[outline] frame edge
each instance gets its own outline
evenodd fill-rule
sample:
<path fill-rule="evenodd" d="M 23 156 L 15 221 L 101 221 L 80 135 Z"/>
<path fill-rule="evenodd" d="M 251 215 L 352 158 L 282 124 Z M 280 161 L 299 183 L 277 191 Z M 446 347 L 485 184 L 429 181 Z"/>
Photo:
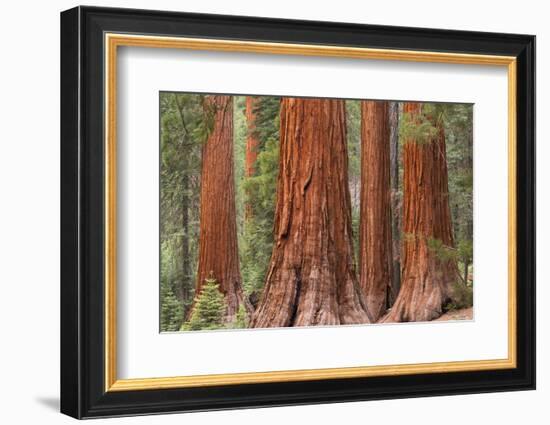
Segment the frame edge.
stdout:
<path fill-rule="evenodd" d="M 75 418 L 82 418 L 82 382 L 80 372 L 81 367 L 80 322 L 80 290 L 79 261 L 80 250 L 79 241 L 79 217 L 80 211 L 79 188 L 80 167 L 79 162 L 80 126 L 80 39 L 81 33 L 80 22 L 81 10 L 77 7 L 60 13 L 60 67 L 61 71 L 60 92 L 60 156 L 61 168 L 60 172 L 61 212 L 60 234 L 61 246 L 60 258 L 61 264 L 60 301 L 61 305 L 60 322 L 61 337 L 60 342 L 60 412 Z"/>

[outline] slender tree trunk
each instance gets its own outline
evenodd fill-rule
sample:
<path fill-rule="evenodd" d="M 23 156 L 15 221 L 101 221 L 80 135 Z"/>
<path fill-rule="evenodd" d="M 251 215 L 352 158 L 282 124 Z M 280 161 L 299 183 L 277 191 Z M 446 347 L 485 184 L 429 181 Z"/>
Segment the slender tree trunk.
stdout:
<path fill-rule="evenodd" d="M 389 107 L 390 143 L 391 206 L 392 250 L 392 282 L 389 294 L 387 307 L 391 307 L 394 303 L 399 292 L 401 282 L 400 251 L 400 225 L 401 201 L 399 191 L 399 102 L 390 102 Z"/>
<path fill-rule="evenodd" d="M 183 279 L 181 287 L 179 288 L 177 296 L 182 305 L 183 312 L 186 312 L 186 303 L 190 297 L 190 291 L 193 285 L 191 281 L 192 277 L 190 250 L 190 238 L 189 233 L 190 229 L 189 222 L 189 198 L 187 194 L 189 190 L 189 177 L 185 172 L 181 174 L 181 190 L 184 194 L 182 198 L 181 207 L 182 230 L 183 232 L 181 243 L 182 279 Z M 189 145 L 188 141 L 189 137 L 184 114 L 183 107 L 179 100 L 178 94 L 173 94 L 180 119 L 182 134 L 181 142 L 182 148 Z M 182 156 L 181 170 L 187 170 L 189 164 L 187 155 Z"/>
<path fill-rule="evenodd" d="M 249 178 L 256 175 L 256 162 L 258 154 L 259 142 L 256 132 L 256 127 L 255 123 L 256 117 L 255 109 L 257 105 L 257 98 L 251 96 L 247 96 L 245 110 L 247 125 L 247 138 L 245 152 L 245 178 Z M 246 198 L 245 205 L 245 220 L 251 219 L 253 212 L 253 206 L 250 201 L 250 194 L 246 192 L 245 197 Z"/>
<path fill-rule="evenodd" d="M 182 294 L 181 300 L 183 304 L 183 311 L 185 311 L 185 303 L 189 298 L 189 293 L 193 283 L 190 282 L 191 276 L 190 240 L 189 235 L 190 226 L 189 225 L 189 211 L 187 191 L 188 191 L 188 179 L 185 175 L 182 180 L 182 187 L 185 194 L 182 199 L 182 228 L 183 232 L 182 239 L 182 249 L 181 253 L 182 257 L 182 265 L 183 285 L 181 290 Z"/>
<path fill-rule="evenodd" d="M 473 172 L 473 125 L 470 125 L 469 128 L 467 141 L 468 147 L 467 151 L 467 155 L 465 155 L 465 160 L 464 169 Z M 465 236 L 467 241 L 472 241 L 473 237 L 473 218 L 471 214 L 467 214 L 465 227 L 466 226 Z M 468 258 L 464 258 L 464 283 L 468 285 L 469 267 L 470 262 Z"/>
<path fill-rule="evenodd" d="M 280 122 L 280 152 L 274 232 L 275 241 L 262 298 L 252 321 L 252 327 L 277 327 L 369 323 L 370 321 L 354 268 L 352 241 L 350 197 L 348 182 L 345 105 L 341 100 L 284 98 L 281 103 Z"/>
<path fill-rule="evenodd" d="M 361 102 L 361 171 L 360 224 L 359 260 L 360 268 L 360 284 L 365 294 L 368 310 L 374 321 L 378 320 L 386 311 L 387 297 L 392 281 L 392 246 L 391 213 L 390 158 L 390 135 L 388 102 L 365 101 Z"/>
<path fill-rule="evenodd" d="M 207 278 L 215 279 L 224 295 L 227 306 L 226 321 L 232 321 L 243 303 L 249 312 L 252 308 L 243 295 L 239 263 L 237 240 L 233 154 L 233 108 L 231 96 L 208 96 L 205 100 L 205 109 L 207 114 L 213 114 L 213 127 L 207 141 L 203 146 L 202 155 L 199 254 L 195 296 L 199 295 Z"/>
<path fill-rule="evenodd" d="M 441 316 L 443 305 L 449 298 L 452 283 L 456 277 L 456 262 L 445 255 L 445 250 L 454 246 L 448 196 L 448 184 L 444 130 L 441 122 L 431 118 L 432 125 L 436 126 L 437 134 L 429 140 L 421 140 L 409 139 L 405 140 L 403 156 L 404 168 L 403 241 L 403 265 L 401 290 L 393 307 L 382 321 L 426 321 Z M 422 106 L 418 103 L 405 103 L 404 112 L 408 114 L 412 122 L 419 120 Z"/>
<path fill-rule="evenodd" d="M 256 123 L 255 125 L 256 115 L 255 110 L 257 103 L 257 98 L 250 96 L 246 96 L 246 105 L 245 109 L 247 124 L 247 136 L 245 160 L 245 177 L 253 177 L 256 173 L 256 158 L 257 160 L 259 141 L 256 132 Z"/>

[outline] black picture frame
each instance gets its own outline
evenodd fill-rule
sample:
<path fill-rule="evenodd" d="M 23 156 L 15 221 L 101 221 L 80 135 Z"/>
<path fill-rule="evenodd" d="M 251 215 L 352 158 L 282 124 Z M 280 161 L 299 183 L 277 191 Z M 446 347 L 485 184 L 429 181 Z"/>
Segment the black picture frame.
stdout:
<path fill-rule="evenodd" d="M 229 16 L 109 8 L 77 7 L 61 13 L 61 413 L 80 418 L 306 404 L 535 389 L 535 37 L 530 35 L 474 32 Z M 516 56 L 517 62 L 517 368 L 511 369 L 287 382 L 131 391 L 105 392 L 104 295 L 104 155 L 104 32 L 132 33 L 190 37 L 391 49 Z"/>

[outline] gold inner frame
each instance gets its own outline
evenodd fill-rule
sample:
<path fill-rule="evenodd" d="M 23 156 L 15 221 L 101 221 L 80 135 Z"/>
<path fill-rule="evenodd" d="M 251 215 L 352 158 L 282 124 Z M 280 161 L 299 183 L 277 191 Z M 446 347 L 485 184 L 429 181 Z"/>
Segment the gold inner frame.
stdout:
<path fill-rule="evenodd" d="M 516 58 L 512 56 L 503 56 L 434 52 L 313 45 L 169 37 L 105 33 L 105 45 L 105 215 L 105 391 L 121 391 L 261 383 L 398 375 L 505 369 L 516 368 L 516 250 L 516 83 Z M 222 374 L 167 377 L 161 378 L 117 379 L 116 366 L 117 359 L 116 291 L 116 207 L 116 150 L 117 50 L 119 46 L 240 52 L 385 60 L 502 66 L 507 68 L 508 76 L 508 357 L 504 359 L 371 366 Z"/>

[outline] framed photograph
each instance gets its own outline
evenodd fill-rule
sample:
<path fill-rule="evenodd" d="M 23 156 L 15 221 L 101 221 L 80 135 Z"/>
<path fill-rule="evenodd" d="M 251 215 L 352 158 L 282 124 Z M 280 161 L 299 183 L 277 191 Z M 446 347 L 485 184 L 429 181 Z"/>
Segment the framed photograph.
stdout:
<path fill-rule="evenodd" d="M 535 389 L 535 36 L 119 9 L 79 7 L 61 13 L 61 258 L 61 412 L 79 418 Z"/>

